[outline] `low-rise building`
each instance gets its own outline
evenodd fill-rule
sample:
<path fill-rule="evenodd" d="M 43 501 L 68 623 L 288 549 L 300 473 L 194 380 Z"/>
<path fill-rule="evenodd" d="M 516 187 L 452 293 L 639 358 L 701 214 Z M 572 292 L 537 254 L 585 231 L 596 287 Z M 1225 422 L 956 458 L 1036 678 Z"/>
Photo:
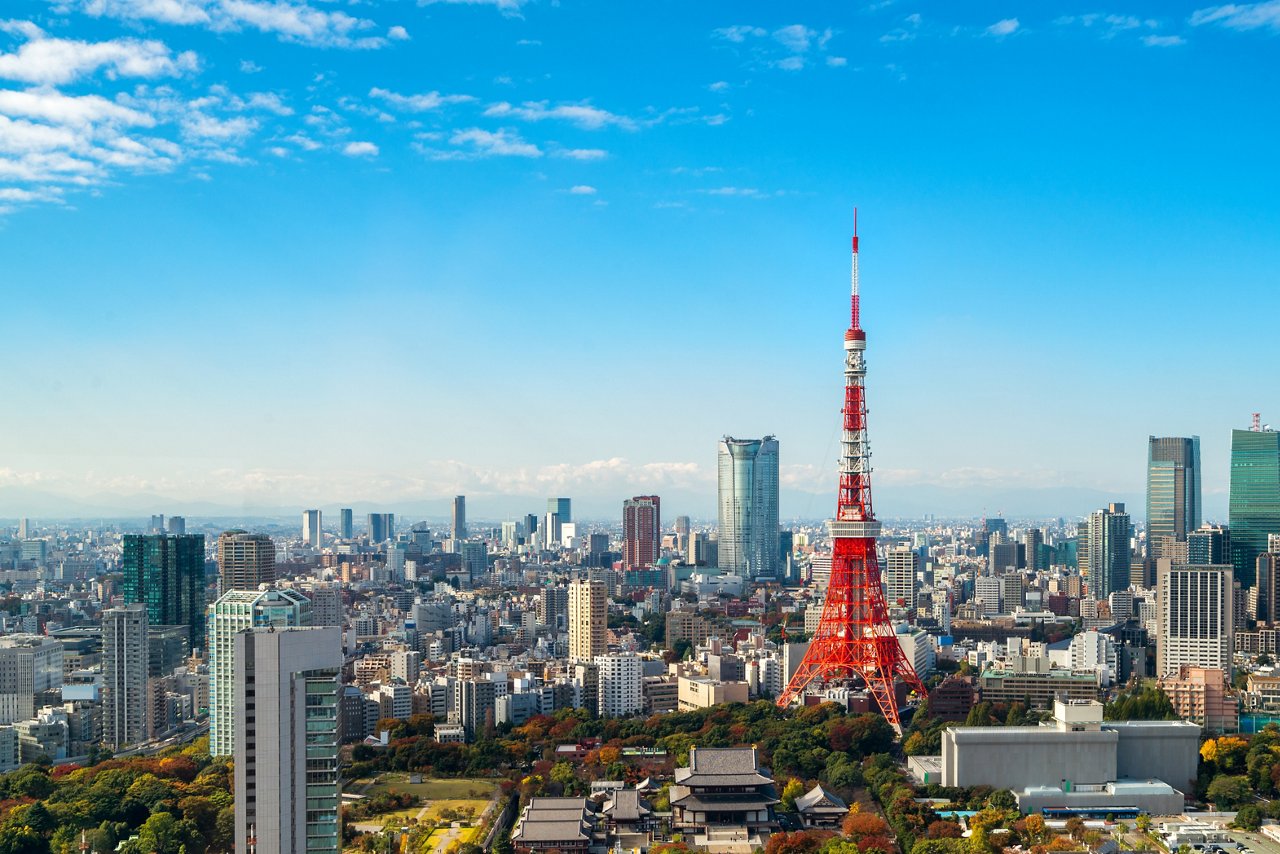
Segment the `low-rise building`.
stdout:
<path fill-rule="evenodd" d="M 763 846 L 776 825 L 773 808 L 778 802 L 773 780 L 760 769 L 755 748 L 694 748 L 689 750 L 689 767 L 675 769 L 674 785 L 668 791 L 672 809 L 672 828 L 685 834 L 685 840 L 700 848 L 718 848 L 745 845 L 752 849 Z"/>
<path fill-rule="evenodd" d="M 1159 680 L 1159 687 L 1169 698 L 1175 712 L 1182 719 L 1196 722 L 1209 732 L 1236 732 L 1239 728 L 1239 703 L 1237 695 L 1229 690 L 1224 672 L 1218 668 L 1198 667 L 1184 664 L 1175 672 L 1166 675 Z"/>
<path fill-rule="evenodd" d="M 555 849 L 564 852 L 586 852 L 593 844 L 596 816 L 588 807 L 589 802 L 583 798 L 567 798 L 535 797 L 523 809 L 512 831 L 511 838 L 514 848 L 534 851 Z"/>
<path fill-rule="evenodd" d="M 749 685 L 745 682 L 725 682 L 702 677 L 690 677 L 680 676 L 678 682 L 678 711 L 691 711 L 733 702 L 746 703 L 749 699 Z"/>

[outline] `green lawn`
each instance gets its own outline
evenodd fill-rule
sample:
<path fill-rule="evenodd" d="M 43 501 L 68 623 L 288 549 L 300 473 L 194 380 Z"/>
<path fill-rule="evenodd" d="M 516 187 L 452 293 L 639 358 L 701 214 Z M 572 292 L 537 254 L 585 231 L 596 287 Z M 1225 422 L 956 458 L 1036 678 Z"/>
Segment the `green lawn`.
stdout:
<path fill-rule="evenodd" d="M 497 786 L 492 780 L 472 779 L 440 779 L 424 778 L 422 783 L 410 783 L 408 773 L 394 772 L 381 775 L 364 793 L 370 796 L 383 791 L 394 790 L 414 794 L 424 801 L 431 800 L 476 801 L 487 802 L 492 796 Z"/>

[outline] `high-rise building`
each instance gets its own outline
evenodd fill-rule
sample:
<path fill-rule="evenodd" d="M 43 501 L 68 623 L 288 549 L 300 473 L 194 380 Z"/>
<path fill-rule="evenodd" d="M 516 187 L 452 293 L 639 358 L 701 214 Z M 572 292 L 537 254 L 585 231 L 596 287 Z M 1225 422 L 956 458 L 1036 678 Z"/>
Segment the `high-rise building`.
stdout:
<path fill-rule="evenodd" d="M 907 546 L 899 546 L 886 551 L 884 579 L 887 603 L 891 607 L 896 606 L 904 608 L 911 614 L 916 608 L 917 575 L 920 567 L 919 554 Z"/>
<path fill-rule="evenodd" d="M 654 494 L 649 496 L 638 496 L 624 501 L 623 510 L 623 522 L 624 542 L 623 561 L 625 569 L 638 569 L 650 567 L 655 564 L 660 556 L 661 527 L 660 498 Z"/>
<path fill-rule="evenodd" d="M 352 540 L 354 531 L 353 524 L 353 510 L 350 508 L 340 508 L 339 537 L 343 540 Z"/>
<path fill-rule="evenodd" d="M 186 533 L 185 526 L 186 521 L 184 516 L 171 516 L 168 521 L 167 526 L 167 533 L 174 535 L 182 535 Z"/>
<path fill-rule="evenodd" d="M 544 549 L 550 550 L 554 550 L 560 547 L 562 536 L 561 521 L 559 515 L 553 512 L 548 512 L 544 518 L 542 529 L 543 533 L 542 544 Z"/>
<path fill-rule="evenodd" d="M 718 555 L 719 567 L 727 573 L 750 578 L 779 576 L 779 444 L 774 436 L 756 440 L 741 440 L 726 436 L 719 444 L 718 463 L 718 506 L 719 528 Z"/>
<path fill-rule="evenodd" d="M 556 586 L 554 587 L 545 587 L 540 591 L 537 609 L 537 619 L 539 624 L 547 626 L 555 631 L 568 626 L 568 588 Z"/>
<path fill-rule="evenodd" d="M 26 517 L 22 517 L 19 521 L 17 532 L 17 538 L 20 540 L 24 540 L 29 538 L 31 529 L 30 520 Z"/>
<path fill-rule="evenodd" d="M 218 561 L 221 593 L 231 590 L 257 590 L 259 585 L 275 583 L 276 575 L 276 552 L 274 543 L 268 535 L 247 533 L 241 530 L 229 530 L 220 535 L 218 541 Z"/>
<path fill-rule="evenodd" d="M 547 514 L 555 513 L 559 518 L 559 522 L 561 525 L 573 522 L 571 511 L 571 499 L 560 497 L 558 498 L 548 498 L 547 503 Z"/>
<path fill-rule="evenodd" d="M 1214 565 L 1231 563 L 1232 559 L 1230 530 L 1222 526 L 1203 525 L 1198 529 L 1189 533 L 1187 537 L 1187 563 L 1193 565 Z"/>
<path fill-rule="evenodd" d="M 302 512 L 302 540 L 313 548 L 320 548 L 322 543 L 322 512 L 316 508 Z"/>
<path fill-rule="evenodd" d="M 165 518 L 163 514 L 153 514 L 150 519 L 149 533 L 157 534 L 161 534 L 165 532 Z"/>
<path fill-rule="evenodd" d="M 394 537 L 394 513 L 370 513 L 366 515 L 370 542 L 376 544 L 382 543 Z"/>
<path fill-rule="evenodd" d="M 208 641 L 210 753 L 215 756 L 229 756 L 234 754 L 236 728 L 242 712 L 236 705 L 234 680 L 237 669 L 235 654 L 235 638 L 238 633 L 251 628 L 288 628 L 312 625 L 312 603 L 305 595 L 293 589 L 233 590 L 226 592 L 208 608 Z"/>
<path fill-rule="evenodd" d="M 1257 556 L 1266 549 L 1268 534 L 1280 533 L 1280 433 L 1260 425 L 1256 416 L 1253 430 L 1232 430 L 1229 518 L 1231 559 L 1236 579 L 1246 588 L 1253 585 Z"/>
<path fill-rule="evenodd" d="M 682 545 L 686 540 L 691 531 L 691 521 L 689 516 L 685 515 L 680 515 L 675 518 L 675 532 L 680 539 Z"/>
<path fill-rule="evenodd" d="M 1048 565 L 1043 559 L 1044 538 L 1041 529 L 1033 528 L 1023 532 L 1024 567 L 1034 571 L 1048 570 Z"/>
<path fill-rule="evenodd" d="M 487 575 L 489 570 L 486 544 L 482 542 L 468 542 L 460 543 L 459 551 L 463 570 L 472 581 Z"/>
<path fill-rule="evenodd" d="M 1183 665 L 1220 668 L 1230 677 L 1232 670 L 1234 601 L 1233 569 L 1230 565 L 1208 566 L 1175 565 L 1169 559 L 1160 559 L 1157 565 L 1157 677 L 1177 671 Z"/>
<path fill-rule="evenodd" d="M 454 497 L 452 508 L 452 523 L 451 532 L 453 540 L 463 540 L 467 538 L 467 530 L 465 500 L 465 496 L 459 495 Z"/>
<path fill-rule="evenodd" d="M 147 607 L 148 624 L 153 625 L 183 625 L 189 627 L 191 648 L 203 648 L 205 641 L 206 588 L 204 562 L 204 535 L 198 534 L 177 536 L 125 534 L 123 538 L 122 552 L 123 590 L 125 604 L 144 603 Z"/>
<path fill-rule="evenodd" d="M 259 628 L 242 631 L 235 636 L 234 698 L 246 725 L 236 733 L 234 755 L 235 850 L 301 854 L 340 851 L 339 808 L 338 706 L 341 688 L 339 676 L 343 665 L 341 629 L 312 627 L 283 629 Z M 250 849 L 250 838 L 256 840 L 256 848 Z"/>
<path fill-rule="evenodd" d="M 149 711 L 148 682 L 150 665 L 148 624 L 146 606 L 139 603 L 102 611 L 102 673 L 103 742 L 114 749 L 141 743 L 149 736 Z"/>
<path fill-rule="evenodd" d="M 608 593 L 604 582 L 580 579 L 569 584 L 568 606 L 569 655 L 572 660 L 590 662 L 606 652 L 607 610 Z"/>
<path fill-rule="evenodd" d="M 1087 543 L 1081 550 L 1087 553 L 1088 579 L 1091 598 L 1100 601 L 1106 599 L 1113 591 L 1129 589 L 1131 575 L 1130 518 L 1123 503 L 1112 503 L 1107 508 L 1091 512 L 1087 522 Z"/>
<path fill-rule="evenodd" d="M 63 645 L 52 638 L 29 634 L 13 634 L 0 637 L 0 725 L 33 719 L 37 709 L 53 701 L 52 693 L 63 685 Z"/>
<path fill-rule="evenodd" d="M 1150 436 L 1149 441 L 1147 475 L 1147 531 L 1148 553 L 1153 558 L 1162 558 L 1166 537 L 1178 542 L 1185 541 L 1188 533 L 1199 527 L 1201 520 L 1200 437 L 1160 437 Z"/>

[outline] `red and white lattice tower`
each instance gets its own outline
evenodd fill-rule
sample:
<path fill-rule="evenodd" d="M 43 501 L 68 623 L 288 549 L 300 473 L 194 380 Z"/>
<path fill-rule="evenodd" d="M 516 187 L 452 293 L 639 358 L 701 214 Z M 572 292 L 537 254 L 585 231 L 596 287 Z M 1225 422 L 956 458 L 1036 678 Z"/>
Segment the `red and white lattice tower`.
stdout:
<path fill-rule="evenodd" d="M 845 360 L 845 397 L 837 513 L 829 528 L 833 543 L 831 573 L 821 620 L 803 659 L 777 703 L 784 708 L 803 695 L 810 683 L 861 682 L 875 699 L 885 719 L 901 732 L 895 678 L 922 697 L 925 692 L 920 679 L 905 657 L 888 618 L 876 548 L 880 526 L 873 514 L 870 484 L 871 465 L 867 437 L 865 390 L 865 360 L 866 338 L 860 320 L 856 211 L 852 244 L 852 277 L 851 324 L 844 338 Z"/>

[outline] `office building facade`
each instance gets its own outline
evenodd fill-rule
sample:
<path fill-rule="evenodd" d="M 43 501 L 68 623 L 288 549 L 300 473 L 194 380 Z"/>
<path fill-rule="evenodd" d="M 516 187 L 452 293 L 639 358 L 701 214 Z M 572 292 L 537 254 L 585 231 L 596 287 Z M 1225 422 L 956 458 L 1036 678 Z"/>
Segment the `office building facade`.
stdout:
<path fill-rule="evenodd" d="M 1245 589 L 1253 585 L 1256 559 L 1266 548 L 1269 534 L 1280 534 L 1280 433 L 1259 427 L 1253 430 L 1232 430 L 1229 518 L 1231 561 L 1237 578 Z"/>
<path fill-rule="evenodd" d="M 1082 562 L 1087 558 L 1088 581 L 1091 598 L 1101 601 L 1107 598 L 1113 591 L 1129 589 L 1131 570 L 1131 531 L 1130 518 L 1123 503 L 1112 503 L 1107 508 L 1091 512 L 1087 522 L 1087 540 L 1082 549 L 1087 552 Z"/>
<path fill-rule="evenodd" d="M 204 561 L 204 536 L 199 534 L 178 536 L 125 534 L 123 538 L 122 553 L 122 586 L 125 604 L 146 604 L 149 625 L 186 625 L 189 629 L 189 638 L 192 649 L 204 647 L 205 639 L 206 591 Z"/>
<path fill-rule="evenodd" d="M 236 733 L 234 752 L 236 851 L 247 851 L 252 837 L 256 851 L 296 854 L 307 852 L 338 852 L 341 848 L 339 824 L 338 713 L 343 655 L 339 628 L 246 629 L 235 636 L 234 702 L 243 714 L 243 725 Z"/>
<path fill-rule="evenodd" d="M 340 508 L 339 537 L 343 540 L 351 540 L 353 537 L 353 510 L 350 508 Z"/>
<path fill-rule="evenodd" d="M 724 572 L 749 578 L 780 576 L 779 540 L 779 444 L 772 435 L 758 440 L 741 440 L 726 436 L 719 444 L 718 463 L 718 519 L 719 523 L 718 564 Z"/>
<path fill-rule="evenodd" d="M 302 519 L 302 541 L 313 548 L 320 549 L 322 542 L 322 513 L 319 509 L 303 510 Z"/>
<path fill-rule="evenodd" d="M 1153 558 L 1161 558 L 1167 541 L 1185 542 L 1189 533 L 1201 526 L 1200 437 L 1160 437 L 1150 436 L 1148 449 L 1146 510 L 1148 555 Z"/>
<path fill-rule="evenodd" d="M 454 540 L 464 540 L 467 536 L 466 509 L 465 504 L 465 496 L 459 495 L 454 497 L 452 507 L 452 518 L 451 535 Z"/>
<path fill-rule="evenodd" d="M 569 584 L 568 598 L 569 655 L 572 660 L 590 662 L 606 652 L 607 612 L 608 593 L 604 582 L 584 579 L 578 579 Z"/>
<path fill-rule="evenodd" d="M 1176 672 L 1183 666 L 1219 668 L 1230 678 L 1232 667 L 1234 616 L 1233 569 L 1230 565 L 1200 566 L 1175 564 L 1162 558 L 1157 564 L 1157 678 Z"/>

